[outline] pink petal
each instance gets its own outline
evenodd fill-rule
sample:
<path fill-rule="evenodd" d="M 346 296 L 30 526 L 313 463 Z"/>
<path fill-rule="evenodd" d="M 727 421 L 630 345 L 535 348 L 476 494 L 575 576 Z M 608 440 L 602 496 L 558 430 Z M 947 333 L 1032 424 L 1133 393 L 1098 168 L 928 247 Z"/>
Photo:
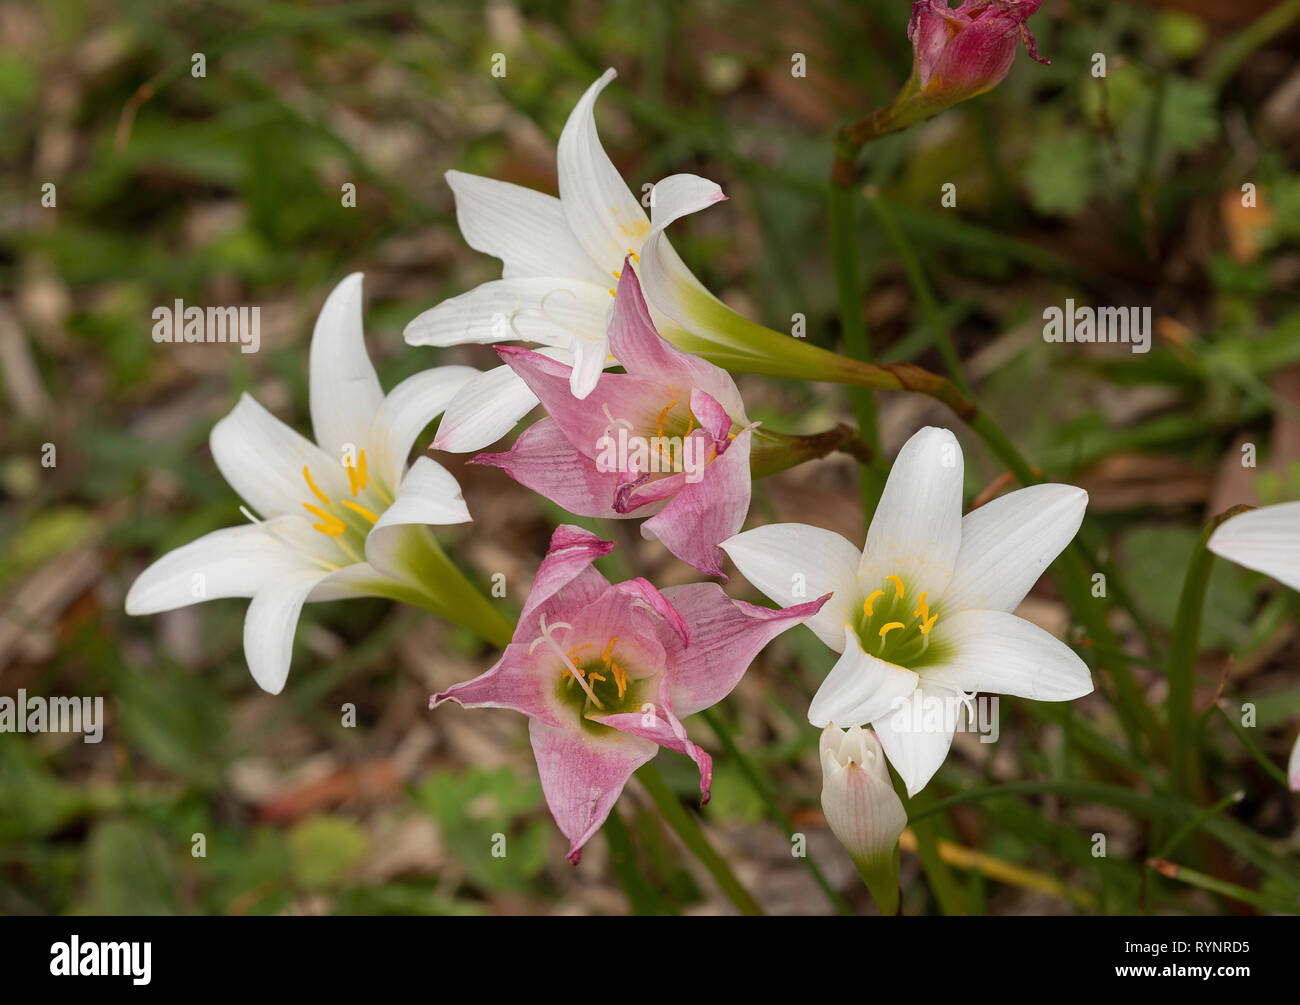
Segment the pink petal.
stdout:
<path fill-rule="evenodd" d="M 742 401 L 733 379 L 725 370 L 696 356 L 681 351 L 660 336 L 654 326 L 636 272 L 625 262 L 620 278 L 608 330 L 611 353 L 629 373 L 654 375 L 682 386 L 702 388 L 723 404 L 737 422 L 747 424 Z"/>
<path fill-rule="evenodd" d="M 539 568 L 521 614 L 514 638 L 516 642 L 531 642 L 535 636 L 538 615 L 547 608 L 558 609 L 570 606 L 580 608 L 593 601 L 608 589 L 609 582 L 591 566 L 596 559 L 608 554 L 614 549 L 615 544 L 581 528 L 571 525 L 559 525 L 553 533 L 546 556 Z"/>
<path fill-rule="evenodd" d="M 569 859 L 576 866 L 583 846 L 605 821 L 627 781 L 634 771 L 653 757 L 659 748 L 654 742 L 623 733 L 607 738 L 597 738 L 577 730 L 555 728 L 535 719 L 530 722 L 530 736 L 546 801 L 560 830 L 570 840 Z"/>
<path fill-rule="evenodd" d="M 658 539 L 676 556 L 704 573 L 726 579 L 722 569 L 723 552 L 718 544 L 740 531 L 749 508 L 751 493 L 749 459 L 751 431 L 747 429 L 739 434 L 724 453 L 703 469 L 703 476 L 696 482 L 686 481 L 661 513 L 641 524 L 642 537 Z"/>
<path fill-rule="evenodd" d="M 564 722 L 552 707 L 552 698 L 558 674 L 546 673 L 529 652 L 529 642 L 520 640 L 509 644 L 497 664 L 476 678 L 455 685 L 431 697 L 429 703 L 430 710 L 447 701 L 454 701 L 466 708 L 487 707 L 511 709 L 558 727 Z"/>
<path fill-rule="evenodd" d="M 593 718 L 593 720 L 626 733 L 652 741 L 658 745 L 686 755 L 696 763 L 700 773 L 701 805 L 707 804 L 710 798 L 712 775 L 712 763 L 711 756 L 688 738 L 684 727 L 672 710 L 670 693 L 666 681 L 654 711 L 621 713 Z"/>
<path fill-rule="evenodd" d="M 716 398 L 697 387 L 692 390 L 690 404 L 691 411 L 704 429 L 710 434 L 715 441 L 726 443 L 732 426 L 733 420 Z M 720 447 L 719 453 L 723 452 Z"/>
<path fill-rule="evenodd" d="M 644 578 L 638 578 L 618 583 L 614 588 L 646 603 L 662 618 L 666 621 L 676 634 L 683 645 L 689 645 L 690 641 L 689 627 L 682 617 L 661 592 Z"/>
<path fill-rule="evenodd" d="M 692 644 L 688 647 L 669 646 L 672 705 L 678 715 L 685 717 L 715 704 L 732 691 L 754 658 L 771 639 L 816 613 L 829 598 L 829 594 L 813 601 L 783 609 L 773 610 L 730 599 L 716 583 L 698 583 L 666 589 L 664 595 L 684 618 L 690 629 Z"/>
<path fill-rule="evenodd" d="M 520 435 L 509 452 L 478 454 L 471 463 L 498 467 L 506 472 L 512 479 L 555 502 L 574 515 L 615 519 L 624 518 L 626 513 L 615 508 L 616 495 L 623 481 L 619 472 L 602 472 L 592 459 L 575 448 L 554 419 L 545 418 L 533 424 Z"/>

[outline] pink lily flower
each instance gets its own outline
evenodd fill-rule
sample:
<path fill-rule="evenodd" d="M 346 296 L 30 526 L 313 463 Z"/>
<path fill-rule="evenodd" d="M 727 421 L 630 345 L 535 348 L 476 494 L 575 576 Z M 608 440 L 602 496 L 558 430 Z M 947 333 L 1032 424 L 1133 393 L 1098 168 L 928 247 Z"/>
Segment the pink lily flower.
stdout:
<path fill-rule="evenodd" d="M 716 583 L 697 583 L 660 591 L 640 577 L 613 585 L 591 565 L 615 545 L 573 525 L 560 525 L 554 534 L 512 638 L 500 661 L 483 674 L 431 697 L 430 709 L 450 699 L 466 707 L 507 707 L 526 714 L 544 795 L 559 828 L 570 841 L 569 860 L 577 864 L 583 845 L 601 827 L 631 774 L 665 746 L 689 756 L 699 767 L 702 803 L 709 799 L 712 770 L 711 757 L 688 739 L 680 719 L 717 703 L 732 691 L 757 653 L 775 636 L 818 612 L 827 597 L 776 611 L 729 599 Z"/>
<path fill-rule="evenodd" d="M 1042 63 L 1050 62 L 1038 56 L 1035 39 L 1026 22 L 1040 8 L 1041 0 L 965 0 L 958 9 L 950 9 L 947 0 L 920 0 L 914 3 L 907 33 L 914 47 L 914 69 L 921 94 L 946 106 L 990 90 L 1006 77 L 1022 39 L 1031 58 Z"/>
<path fill-rule="evenodd" d="M 735 383 L 725 370 L 674 347 L 660 336 L 654 326 L 634 270 L 625 261 L 608 328 L 610 351 L 627 372 L 602 374 L 586 398 L 574 398 L 570 386 L 571 366 L 541 353 L 518 347 L 497 346 L 498 354 L 545 406 L 550 415 L 526 429 L 509 452 L 478 455 L 472 463 L 493 465 L 576 515 L 610 518 L 652 517 L 641 525 L 642 537 L 660 540 L 673 554 L 706 574 L 723 578 L 721 542 L 739 531 L 749 508 L 751 492 L 750 455 L 752 430 Z"/>

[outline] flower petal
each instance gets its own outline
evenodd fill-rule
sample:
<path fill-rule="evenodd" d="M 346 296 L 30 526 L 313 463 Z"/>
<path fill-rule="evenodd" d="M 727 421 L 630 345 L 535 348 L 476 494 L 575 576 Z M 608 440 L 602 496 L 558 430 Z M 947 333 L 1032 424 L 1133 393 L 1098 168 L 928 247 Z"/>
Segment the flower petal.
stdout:
<path fill-rule="evenodd" d="M 316 322 L 309 353 L 310 383 L 309 401 L 315 440 L 327 454 L 342 459 L 347 444 L 352 446 L 349 456 L 367 445 L 373 419 L 383 399 L 381 386 L 365 347 L 362 316 L 362 273 L 353 273 L 340 282 L 328 296 Z"/>
<path fill-rule="evenodd" d="M 972 608 L 1013 612 L 1051 562 L 1061 553 L 1079 529 L 1089 497 L 1084 490 L 1065 484 L 1041 484 L 1027 487 L 991 501 L 967 514 L 961 522 L 961 542 L 951 580 L 940 598 L 944 612 L 954 612 Z"/>
<path fill-rule="evenodd" d="M 932 644 L 952 649 L 940 665 L 924 667 L 920 672 L 922 681 L 961 691 L 998 693 L 1045 701 L 1064 701 L 1082 697 L 1093 690 L 1090 672 L 1081 658 L 1063 642 L 1032 623 L 1003 611 L 966 610 L 949 617 L 941 616 L 932 636 Z"/>
<path fill-rule="evenodd" d="M 530 720 L 529 730 L 544 795 L 559 829 L 570 841 L 568 859 L 576 865 L 583 846 L 604 822 L 633 772 L 654 757 L 659 748 L 655 742 L 621 733 L 614 740 L 598 740 L 576 731 L 554 727 L 534 718 Z"/>
<path fill-rule="evenodd" d="M 671 708 L 671 698 L 666 680 L 661 687 L 659 698 L 652 710 L 621 713 L 591 717 L 593 721 L 609 726 L 624 733 L 643 738 L 689 757 L 697 766 L 700 778 L 701 806 L 709 802 L 713 771 L 711 756 L 688 738 L 684 727 Z"/>
<path fill-rule="evenodd" d="M 540 673 L 527 643 L 516 641 L 508 645 L 501 658 L 488 670 L 471 680 L 459 683 L 431 697 L 428 708 L 433 709 L 447 701 L 453 701 L 467 708 L 489 707 L 511 709 L 559 728 L 563 725 L 552 706 L 552 696 L 557 678 Z"/>
<path fill-rule="evenodd" d="M 538 614 L 554 600 L 579 608 L 589 605 L 610 586 L 604 577 L 591 567 L 595 560 L 611 552 L 615 546 L 614 542 L 603 540 L 593 533 L 572 525 L 560 525 L 554 531 L 545 557 L 539 568 L 520 616 L 515 641 L 533 640 Z"/>
<path fill-rule="evenodd" d="M 957 719 L 946 711 L 959 703 L 959 696 L 954 692 L 938 686 L 923 683 L 899 709 L 871 722 L 888 759 L 905 783 L 909 797 L 922 790 L 943 763 L 951 746 Z M 936 702 L 945 710 L 942 714 L 930 716 L 917 713 L 916 709 L 925 709 Z"/>
<path fill-rule="evenodd" d="M 692 481 L 689 472 L 683 484 L 661 512 L 641 525 L 641 535 L 647 539 L 658 539 L 677 557 L 708 575 L 727 578 L 722 569 L 723 553 L 718 543 L 735 535 L 743 525 L 750 504 L 751 486 L 749 459 L 752 431 L 748 428 L 740 433 L 725 452 L 699 471 L 699 481 Z"/>
<path fill-rule="evenodd" d="M 271 581 L 307 569 L 320 569 L 309 557 L 286 546 L 282 539 L 275 536 L 274 529 L 300 519 L 296 517 L 281 517 L 264 523 L 221 529 L 207 534 L 160 557 L 140 574 L 129 589 L 125 602 L 126 613 L 133 615 L 146 615 L 174 609 L 209 600 L 234 597 L 251 597 Z"/>
<path fill-rule="evenodd" d="M 373 457 L 368 459 L 370 465 L 385 481 L 389 489 L 399 484 L 406 469 L 407 458 L 418 436 L 431 421 L 444 411 L 457 394 L 471 380 L 479 376 L 479 371 L 467 366 L 439 366 L 416 374 L 399 383 L 383 400 L 374 418 L 368 440 Z"/>
<path fill-rule="evenodd" d="M 565 276 L 603 284 L 607 274 L 596 265 L 575 239 L 565 220 L 559 199 L 518 185 L 455 171 L 447 171 L 445 177 L 454 194 L 458 225 L 467 243 L 474 249 L 503 260 L 503 277 Z"/>
<path fill-rule="evenodd" d="M 748 424 L 742 399 L 734 381 L 727 371 L 699 357 L 679 350 L 658 333 L 645 300 L 641 284 L 634 270 L 625 267 L 620 278 L 608 327 L 610 351 L 628 373 L 654 376 L 683 387 L 702 390 L 717 400 L 734 421 L 743 425 Z"/>
<path fill-rule="evenodd" d="M 1213 532 L 1207 544 L 1209 550 L 1247 568 L 1267 574 L 1292 589 L 1300 590 L 1300 501 L 1262 507 L 1226 520 Z"/>
<path fill-rule="evenodd" d="M 1296 741 L 1293 746 L 1289 757 L 1288 766 L 1288 773 L 1289 787 L 1292 792 L 1300 792 L 1300 736 L 1298 736 Z"/>
<path fill-rule="evenodd" d="M 518 438 L 509 452 L 476 455 L 471 463 L 498 467 L 513 479 L 561 506 L 568 512 L 580 516 L 620 519 L 642 515 L 622 513 L 614 508 L 615 494 L 622 480 L 618 472 L 602 472 L 593 460 L 580 452 L 572 445 L 553 418 L 545 418 L 528 427 Z"/>
<path fill-rule="evenodd" d="M 466 383 L 448 405 L 432 445 L 434 449 L 460 453 L 480 450 L 505 436 L 538 404 L 538 399 L 522 380 L 508 367 L 503 365 L 484 372 Z"/>
<path fill-rule="evenodd" d="M 651 190 L 651 227 L 656 230 L 662 230 L 681 217 L 694 213 L 727 199 L 720 186 L 709 180 L 696 175 L 683 173 L 670 176 L 656 183 Z"/>
<path fill-rule="evenodd" d="M 832 596 L 816 615 L 804 622 L 823 642 L 836 651 L 841 651 L 844 644 L 843 628 L 855 610 L 858 596 L 857 571 L 861 556 L 859 549 L 837 533 L 803 524 L 788 523 L 762 526 L 724 540 L 720 546 L 748 581 L 766 596 L 783 606 L 828 593 Z"/>
<path fill-rule="evenodd" d="M 818 689 L 809 706 L 808 719 L 813 726 L 824 727 L 831 723 L 841 727 L 859 726 L 871 722 L 888 713 L 898 700 L 906 698 L 917 688 L 918 674 L 864 652 L 851 626 L 846 624 L 842 628 L 842 655 Z"/>
<path fill-rule="evenodd" d="M 719 702 L 734 689 L 753 660 L 771 639 L 815 614 L 824 598 L 795 606 L 774 610 L 733 600 L 715 583 L 697 583 L 665 589 L 662 593 L 682 617 L 689 628 L 690 646 L 684 648 L 679 641 L 668 640 L 672 703 L 677 716 L 686 717 Z"/>
<path fill-rule="evenodd" d="M 267 583 L 252 598 L 245 618 L 243 638 L 245 654 L 252 677 L 262 689 L 272 694 L 278 694 L 283 689 L 290 667 L 293 640 L 302 606 L 311 592 L 328 575 L 319 569 L 295 572 Z"/>
<path fill-rule="evenodd" d="M 406 327 L 402 337 L 411 345 L 447 346 L 470 343 L 488 344 L 520 340 L 567 349 L 575 338 L 604 339 L 614 277 L 602 285 L 567 277 L 545 276 L 497 280 L 483 283 L 468 292 L 449 299 L 418 315 Z"/>
<path fill-rule="evenodd" d="M 561 208 L 573 235 L 600 269 L 616 277 L 627 252 L 639 250 L 652 226 L 638 200 L 629 189 L 601 146 L 594 119 L 594 103 L 601 92 L 618 74 L 610 68 L 589 87 L 572 111 L 558 141 L 557 170 Z"/>
<path fill-rule="evenodd" d="M 317 486 L 332 498 L 348 495 L 348 484 L 340 456 L 332 457 L 315 444 L 272 415 L 246 392 L 232 411 L 214 426 L 209 441 L 214 461 L 228 483 L 260 515 L 267 517 L 283 514 L 303 515 L 303 502 L 312 500 L 312 494 L 304 478 L 304 468 L 308 468 Z"/>
<path fill-rule="evenodd" d="M 400 484 L 393 502 L 381 515 L 371 530 L 369 537 L 386 528 L 406 524 L 448 525 L 471 522 L 471 517 L 455 477 L 440 464 L 428 457 L 419 457 Z"/>
<path fill-rule="evenodd" d="M 963 479 L 963 460 L 960 445 L 950 430 L 925 426 L 903 445 L 891 470 L 868 531 L 859 572 L 859 582 L 869 590 L 892 574 L 899 574 L 911 592 L 928 592 L 931 597 L 941 596 L 952 575 L 961 540 L 961 518 Z"/>

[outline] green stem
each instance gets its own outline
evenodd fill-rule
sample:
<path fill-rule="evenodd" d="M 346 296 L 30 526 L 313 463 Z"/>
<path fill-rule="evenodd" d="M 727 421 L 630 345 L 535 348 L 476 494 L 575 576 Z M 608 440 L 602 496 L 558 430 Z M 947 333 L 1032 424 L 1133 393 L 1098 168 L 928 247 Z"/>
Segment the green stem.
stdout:
<path fill-rule="evenodd" d="M 1221 799 L 1195 816 L 1177 829 L 1161 848 L 1158 854 L 1158 858 L 1166 858 L 1189 836 L 1201 827 L 1210 818 L 1216 816 L 1228 808 L 1241 802 L 1245 794 L 1241 789 Z"/>
<path fill-rule="evenodd" d="M 1289 28 L 1300 16 L 1300 0 L 1285 0 L 1239 31 L 1222 45 L 1210 68 L 1209 81 L 1217 88 L 1221 88 L 1256 49 L 1265 44 Z"/>
<path fill-rule="evenodd" d="M 859 362 L 869 362 L 871 357 L 870 345 L 863 312 L 863 290 L 856 236 L 857 216 L 856 205 L 851 187 L 832 181 L 829 191 L 828 203 L 831 249 L 834 267 L 841 332 L 848 355 Z M 851 386 L 850 396 L 861 435 L 873 448 L 878 447 L 878 432 L 874 393 L 869 387 Z M 861 487 L 864 505 L 868 512 L 873 512 L 883 489 L 883 482 L 876 473 L 864 468 L 861 473 Z"/>
<path fill-rule="evenodd" d="M 1159 858 L 1149 858 L 1146 864 L 1165 877 L 1266 910 L 1294 914 L 1300 913 L 1300 902 L 1294 903 L 1252 891 L 1240 886 Z"/>
<path fill-rule="evenodd" d="M 763 803 L 771 820 L 784 830 L 787 835 L 793 834 L 797 829 L 758 770 L 747 756 L 741 752 L 729 730 L 711 708 L 699 713 L 715 734 L 729 758 L 737 764 L 748 783 Z M 853 913 L 852 908 L 834 888 L 806 850 L 801 860 L 838 914 L 849 915 Z"/>
<path fill-rule="evenodd" d="M 749 916 L 763 915 L 762 909 L 735 876 L 726 862 L 712 847 L 696 821 L 688 814 L 651 762 L 637 770 L 636 774 L 665 820 L 716 881 L 721 889 L 742 914 Z"/>
<path fill-rule="evenodd" d="M 1285 789 L 1289 789 L 1289 780 L 1285 772 L 1270 760 L 1247 733 L 1245 728 L 1228 712 L 1221 699 L 1215 706 L 1251 757 L 1276 781 Z"/>
<path fill-rule="evenodd" d="M 950 378 L 964 395 L 970 396 L 971 392 L 948 328 L 944 322 L 920 261 L 913 247 L 883 199 L 877 195 L 868 198 L 868 204 L 873 208 L 887 235 L 899 256 L 921 312 L 923 320 L 947 368 Z"/>
<path fill-rule="evenodd" d="M 1239 505 L 1214 518 L 1203 528 L 1185 574 L 1171 636 L 1168 672 L 1167 716 L 1170 742 L 1170 779 L 1174 791 L 1193 799 L 1199 789 L 1198 763 L 1194 757 L 1194 725 L 1193 704 L 1197 656 L 1205 595 L 1214 557 L 1205 545 L 1218 525 L 1250 508 Z"/>
<path fill-rule="evenodd" d="M 626 824 L 615 807 L 611 810 L 602 829 L 610 849 L 611 865 L 627 897 L 634 914 L 641 916 L 654 916 L 675 915 L 679 913 L 674 906 L 658 894 L 649 883 L 638 864 L 635 845 Z"/>

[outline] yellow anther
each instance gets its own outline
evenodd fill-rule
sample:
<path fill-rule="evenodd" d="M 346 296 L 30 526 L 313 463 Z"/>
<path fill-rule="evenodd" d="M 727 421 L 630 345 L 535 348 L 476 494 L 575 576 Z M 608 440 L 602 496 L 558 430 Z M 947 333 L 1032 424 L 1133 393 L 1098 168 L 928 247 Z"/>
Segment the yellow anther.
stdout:
<path fill-rule="evenodd" d="M 610 297 L 616 297 L 616 293 L 615 289 L 611 288 L 607 288 L 607 292 L 612 296 Z"/>
<path fill-rule="evenodd" d="M 618 640 L 618 637 L 612 637 L 601 655 L 601 662 L 607 666 L 610 666 L 613 656 L 613 649 L 615 644 Z"/>
<path fill-rule="evenodd" d="M 895 586 L 896 596 L 897 599 L 903 599 L 905 591 L 904 586 L 900 578 L 896 575 L 889 575 L 885 577 L 887 581 L 893 582 Z"/>
<path fill-rule="evenodd" d="M 330 506 L 330 501 L 316 485 L 313 480 L 310 474 L 309 467 L 304 464 L 303 471 L 303 476 L 310 490 L 321 503 L 326 506 Z"/>
<path fill-rule="evenodd" d="M 360 490 L 365 488 L 368 480 L 366 458 L 364 448 L 359 452 L 356 465 L 344 465 L 348 476 L 350 492 L 354 497 Z"/>
<path fill-rule="evenodd" d="M 884 590 L 877 590 L 870 594 L 864 601 L 863 609 L 865 617 L 872 617 L 874 604 L 876 600 L 884 595 Z"/>
<path fill-rule="evenodd" d="M 377 522 L 379 518 L 377 514 L 365 507 L 348 500 L 341 500 L 341 505 L 359 514 L 373 524 Z"/>
<path fill-rule="evenodd" d="M 617 270 L 610 270 L 612 275 L 616 279 L 621 279 L 621 272 Z"/>
<path fill-rule="evenodd" d="M 627 252 L 639 265 L 639 255 L 633 248 L 628 248 Z"/>
<path fill-rule="evenodd" d="M 567 655 L 570 661 L 572 661 L 576 663 L 575 654 L 589 647 L 590 643 L 581 643 L 568 651 Z"/>
<path fill-rule="evenodd" d="M 936 614 L 929 617 L 929 619 L 919 626 L 919 631 L 924 635 L 928 635 L 936 622 L 939 615 Z"/>
<path fill-rule="evenodd" d="M 618 691 L 618 697 L 621 699 L 626 693 L 628 681 L 626 671 L 617 662 L 613 662 L 611 668 Z"/>
<path fill-rule="evenodd" d="M 588 675 L 588 680 L 592 682 L 603 682 L 607 679 L 603 675 L 593 672 Z"/>
<path fill-rule="evenodd" d="M 917 607 L 912 616 L 918 618 L 923 622 L 929 617 L 929 608 L 926 599 L 929 592 L 922 592 L 919 597 Z"/>
<path fill-rule="evenodd" d="M 888 633 L 896 629 L 904 628 L 906 626 L 901 622 L 896 621 L 885 624 L 879 631 L 879 637 L 883 640 Z"/>
<path fill-rule="evenodd" d="M 330 536 L 336 537 L 342 535 L 346 529 L 346 524 L 336 516 L 312 504 L 303 502 L 303 507 L 315 516 L 319 518 L 320 522 L 312 524 L 313 528 Z"/>

